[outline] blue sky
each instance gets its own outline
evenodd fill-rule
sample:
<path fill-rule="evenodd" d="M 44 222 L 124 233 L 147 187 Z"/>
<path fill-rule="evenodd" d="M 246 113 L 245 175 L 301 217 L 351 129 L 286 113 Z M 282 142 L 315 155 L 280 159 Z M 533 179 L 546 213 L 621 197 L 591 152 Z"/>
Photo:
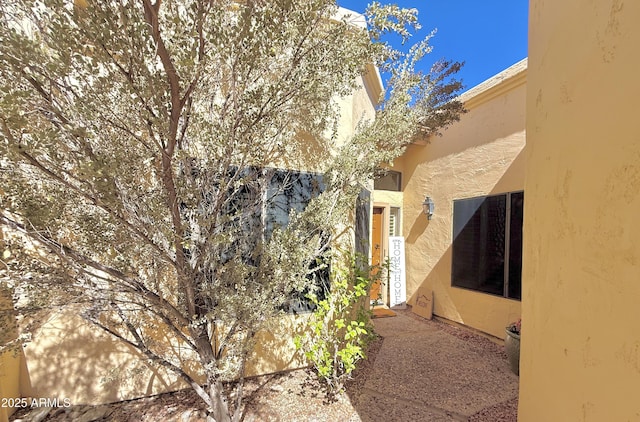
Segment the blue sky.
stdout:
<path fill-rule="evenodd" d="M 458 75 L 467 90 L 498 73 L 527 56 L 528 0 L 423 0 L 419 1 L 397 0 L 378 0 L 382 3 L 395 3 L 402 7 L 413 7 L 418 9 L 418 15 L 422 28 L 413 38 L 414 42 L 423 38 L 433 29 L 437 27 L 437 34 L 431 41 L 434 50 L 423 60 L 426 70 L 438 59 L 444 58 L 455 61 L 464 61 L 465 65 Z M 370 1 L 362 0 L 337 0 L 340 6 L 362 13 Z"/>

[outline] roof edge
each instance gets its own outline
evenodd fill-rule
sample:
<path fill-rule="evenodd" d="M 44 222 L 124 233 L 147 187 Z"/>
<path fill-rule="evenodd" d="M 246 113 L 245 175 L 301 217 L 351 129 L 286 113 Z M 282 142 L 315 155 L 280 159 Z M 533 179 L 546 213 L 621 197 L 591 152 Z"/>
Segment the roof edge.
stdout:
<path fill-rule="evenodd" d="M 464 103 L 465 108 L 469 109 L 474 108 L 496 97 L 525 83 L 526 81 L 528 58 L 525 58 L 518 62 L 460 95 L 458 99 Z"/>

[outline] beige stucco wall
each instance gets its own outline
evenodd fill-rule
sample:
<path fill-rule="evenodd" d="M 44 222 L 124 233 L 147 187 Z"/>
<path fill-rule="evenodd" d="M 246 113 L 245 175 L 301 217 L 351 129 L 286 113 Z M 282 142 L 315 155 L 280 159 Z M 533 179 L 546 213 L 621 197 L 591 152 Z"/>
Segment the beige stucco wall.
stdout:
<path fill-rule="evenodd" d="M 168 377 L 164 372 L 144 371 L 145 365 L 140 363 L 139 354 L 133 349 L 120 344 L 96 328 L 89 325 L 72 312 L 56 315 L 47 322 L 25 349 L 35 397 L 70 399 L 72 404 L 109 402 L 178 388 L 174 378 Z"/>
<path fill-rule="evenodd" d="M 138 351 L 116 340 L 87 323 L 71 311 L 52 317 L 25 350 L 34 397 L 69 399 L 72 404 L 89 403 L 102 403 L 123 400 L 186 388 L 186 384 L 174 374 L 163 369 L 147 365 Z M 259 342 L 247 365 L 246 375 L 251 376 L 302 367 L 306 365 L 300 353 L 296 351 L 292 338 L 302 329 L 305 316 L 298 317 L 284 316 L 269 329 L 258 334 Z M 181 367 L 198 379 L 197 365 L 193 365 L 194 355 L 182 349 L 174 342 L 167 340 L 167 344 L 173 344 L 172 356 L 181 360 Z M 158 338 L 162 339 L 162 333 L 158 333 Z"/>
<path fill-rule="evenodd" d="M 20 390 L 20 377 L 19 370 L 21 357 L 14 357 L 11 352 L 8 352 L 0 355 L 0 399 L 7 399 L 11 398 L 22 397 Z M 9 407 L 0 406 L 0 422 L 7 422 L 9 417 L 14 413 L 16 409 Z"/>
<path fill-rule="evenodd" d="M 403 232 L 406 241 L 407 295 L 411 304 L 417 288 L 424 285 L 434 290 L 434 314 L 461 323 L 498 337 L 504 337 L 504 327 L 520 316 L 520 302 L 477 292 L 451 287 L 451 252 L 453 225 L 453 200 L 522 190 L 524 186 L 525 107 L 526 90 L 525 86 L 526 62 L 521 62 L 515 70 L 507 73 L 508 78 L 500 76 L 473 90 L 472 96 L 466 96 L 469 112 L 444 132 L 442 137 L 435 137 L 426 145 L 411 145 L 404 154 L 402 166 L 404 183 Z M 435 203 L 435 212 L 431 221 L 422 212 L 422 201 L 429 195 Z"/>
<path fill-rule="evenodd" d="M 4 399 L 19 398 L 31 394 L 30 383 L 25 360 L 23 353 L 19 350 L 9 350 L 0 354 L 0 400 Z M 15 339 L 18 334 L 17 326 L 14 325 L 14 319 L 12 315 L 13 305 L 11 291 L 0 284 L 0 344 L 4 344 Z M 0 405 L 0 422 L 7 422 L 9 418 L 17 409 L 3 405 L 10 404 L 2 402 Z M 5 252 L 4 231 L 0 228 L 0 253 Z"/>
<path fill-rule="evenodd" d="M 356 86 L 351 95 L 334 98 L 340 110 L 338 129 L 336 141 L 336 146 L 340 146 L 350 139 L 354 133 L 357 126 L 361 121 L 372 121 L 375 117 L 375 104 L 377 100 L 373 100 L 381 93 L 381 79 L 369 77 L 359 77 L 356 81 Z M 367 71 L 373 72 L 375 69 Z M 327 136 L 332 135 L 327 132 Z"/>
<path fill-rule="evenodd" d="M 18 350 L 10 350 L 0 354 L 0 399 L 20 398 L 31 394 L 30 384 L 25 359 L 23 353 Z M 11 297 L 6 290 L 0 289 L 0 311 L 7 311 L 13 309 Z M 16 338 L 17 330 L 6 327 L 10 329 L 0 332 L 0 344 Z M 1 402 L 0 407 L 0 422 L 6 422 L 16 409 L 8 407 L 4 407 Z M 0 233 L 0 250 L 2 250 L 2 236 Z"/>
<path fill-rule="evenodd" d="M 640 131 L 638 116 L 640 53 L 640 1 L 531 0 L 527 121 L 527 161 L 524 242 L 522 350 L 521 354 L 519 420 L 526 422 L 552 421 L 640 421 L 640 319 L 637 314 L 640 292 Z"/>
<path fill-rule="evenodd" d="M 298 133 L 296 139 L 292 140 L 294 144 L 292 149 L 296 153 L 280 158 L 278 162 L 271 164 L 278 167 L 316 172 L 321 172 L 332 154 L 337 154 L 340 147 L 351 139 L 358 124 L 363 121 L 371 121 L 375 119 L 375 108 L 373 98 L 377 98 L 381 91 L 381 81 L 379 77 L 366 76 L 357 78 L 354 89 L 351 94 L 344 96 L 336 96 L 332 99 L 335 103 L 339 111 L 336 135 L 333 139 L 333 127 L 328 128 L 323 134 L 324 140 L 319 140 L 307 133 Z M 328 144 L 333 148 L 327 148 Z"/>

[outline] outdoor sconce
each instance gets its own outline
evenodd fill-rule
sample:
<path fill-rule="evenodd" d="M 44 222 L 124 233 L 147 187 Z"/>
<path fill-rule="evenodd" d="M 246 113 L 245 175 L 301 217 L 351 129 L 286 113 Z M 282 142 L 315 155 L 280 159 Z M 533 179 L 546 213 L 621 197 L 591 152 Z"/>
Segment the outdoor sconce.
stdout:
<path fill-rule="evenodd" d="M 434 212 L 435 207 L 434 204 L 433 200 L 429 197 L 427 196 L 422 204 L 423 211 L 425 215 L 427 215 L 428 220 L 431 220 Z"/>

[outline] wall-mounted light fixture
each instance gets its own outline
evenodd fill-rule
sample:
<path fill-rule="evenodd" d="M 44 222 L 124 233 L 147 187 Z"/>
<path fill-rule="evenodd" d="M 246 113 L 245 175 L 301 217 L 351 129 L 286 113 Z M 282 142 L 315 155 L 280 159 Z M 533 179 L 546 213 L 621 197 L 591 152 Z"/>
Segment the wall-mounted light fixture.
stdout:
<path fill-rule="evenodd" d="M 422 204 L 424 214 L 427 215 L 428 220 L 431 220 L 434 212 L 435 207 L 434 204 L 433 200 L 429 197 L 427 196 Z"/>

